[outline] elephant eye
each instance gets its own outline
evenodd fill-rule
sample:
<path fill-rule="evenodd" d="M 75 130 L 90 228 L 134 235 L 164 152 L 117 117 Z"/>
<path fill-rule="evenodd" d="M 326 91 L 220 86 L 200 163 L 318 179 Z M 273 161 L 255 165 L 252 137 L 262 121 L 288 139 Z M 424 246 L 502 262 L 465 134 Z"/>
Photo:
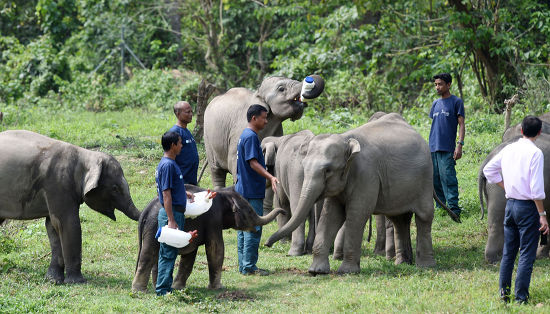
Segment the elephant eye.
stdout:
<path fill-rule="evenodd" d="M 285 90 L 286 89 L 282 86 L 281 85 L 278 89 L 279 92 L 284 92 Z"/>

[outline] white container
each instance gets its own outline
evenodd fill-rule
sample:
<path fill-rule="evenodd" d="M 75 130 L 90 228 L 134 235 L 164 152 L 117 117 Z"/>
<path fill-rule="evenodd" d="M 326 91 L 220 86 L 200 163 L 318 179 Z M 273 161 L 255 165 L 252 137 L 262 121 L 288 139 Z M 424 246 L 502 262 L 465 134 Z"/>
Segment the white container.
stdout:
<path fill-rule="evenodd" d="M 307 100 L 308 99 L 304 97 L 304 94 L 309 92 L 310 91 L 315 87 L 315 83 L 313 78 L 310 76 L 306 76 L 306 77 L 302 83 L 301 98 L 301 102 L 306 102 Z"/>
<path fill-rule="evenodd" d="M 213 199 L 209 198 L 209 194 L 207 190 L 202 192 L 198 192 L 194 194 L 194 202 L 190 203 L 188 199 L 186 204 L 185 217 L 192 219 L 208 211 L 212 205 Z"/>
<path fill-rule="evenodd" d="M 158 237 L 158 241 L 164 243 L 168 245 L 176 248 L 180 248 L 184 247 L 188 245 L 191 238 L 191 234 L 177 229 L 168 228 L 168 226 L 163 226 L 161 230 L 160 236 Z"/>

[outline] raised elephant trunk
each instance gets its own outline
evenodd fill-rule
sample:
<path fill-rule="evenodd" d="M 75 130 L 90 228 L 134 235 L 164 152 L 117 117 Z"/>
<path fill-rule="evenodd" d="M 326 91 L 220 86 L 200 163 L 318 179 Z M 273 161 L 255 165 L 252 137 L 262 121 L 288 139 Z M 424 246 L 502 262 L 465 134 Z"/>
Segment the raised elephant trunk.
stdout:
<path fill-rule="evenodd" d="M 272 235 L 268 239 L 265 244 L 266 246 L 270 247 L 276 242 L 283 238 L 288 236 L 301 224 L 306 220 L 317 199 L 321 194 L 322 190 L 322 186 L 316 186 L 318 185 L 322 185 L 322 183 L 318 184 L 314 184 L 310 183 L 312 181 L 306 181 L 303 186 L 298 204 L 295 213 L 288 222 Z"/>

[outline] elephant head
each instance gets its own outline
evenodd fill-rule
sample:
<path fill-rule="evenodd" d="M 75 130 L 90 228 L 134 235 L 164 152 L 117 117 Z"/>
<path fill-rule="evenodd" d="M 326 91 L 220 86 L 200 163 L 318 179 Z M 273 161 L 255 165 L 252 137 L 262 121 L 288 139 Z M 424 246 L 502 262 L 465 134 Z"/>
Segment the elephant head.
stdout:
<path fill-rule="evenodd" d="M 354 159 L 361 149 L 359 142 L 352 138 L 345 138 L 340 135 L 325 134 L 316 136 L 308 143 L 304 143 L 300 148 L 300 153 L 304 155 L 302 163 L 304 170 L 304 180 L 296 212 L 289 221 L 266 241 L 266 245 L 270 246 L 275 242 L 282 238 L 287 236 L 300 224 L 305 221 L 311 209 L 318 200 L 325 197 L 335 196 L 343 191 L 346 186 L 350 169 Z"/>
<path fill-rule="evenodd" d="M 283 77 L 269 77 L 264 79 L 255 94 L 261 101 L 263 105 L 267 107 L 268 111 L 278 120 L 282 121 L 288 118 L 294 121 L 301 117 L 307 104 L 301 101 L 302 82 Z M 311 99 L 318 97 L 322 92 L 324 88 L 324 80 L 319 76 L 313 75 L 316 87 L 308 93 L 304 95 L 306 98 Z"/>
<path fill-rule="evenodd" d="M 116 220 L 114 209 L 118 209 L 130 218 L 137 221 L 140 215 L 139 211 L 135 206 L 130 195 L 129 187 L 124 175 L 121 167 L 117 160 L 111 156 L 101 153 L 97 153 L 99 158 L 88 158 L 87 172 L 84 177 L 83 196 L 84 202 L 91 208 L 107 216 L 113 220 Z"/>

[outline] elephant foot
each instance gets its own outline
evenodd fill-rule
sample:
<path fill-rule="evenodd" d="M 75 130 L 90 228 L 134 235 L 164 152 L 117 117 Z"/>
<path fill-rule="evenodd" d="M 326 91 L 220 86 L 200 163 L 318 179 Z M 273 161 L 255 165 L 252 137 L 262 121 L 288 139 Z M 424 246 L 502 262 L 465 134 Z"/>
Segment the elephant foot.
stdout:
<path fill-rule="evenodd" d="M 330 265 L 328 259 L 329 258 L 318 259 L 318 261 L 317 262 L 315 258 L 308 270 L 309 273 L 314 276 L 318 275 L 322 275 L 329 274 L 330 270 Z"/>
<path fill-rule="evenodd" d="M 79 276 L 75 275 L 73 276 L 69 276 L 65 278 L 64 283 L 67 284 L 83 284 L 87 282 L 87 280 L 81 275 Z"/>
<path fill-rule="evenodd" d="M 360 268 L 359 263 L 350 262 L 346 262 L 344 261 L 340 266 L 337 271 L 338 274 L 347 274 L 358 273 L 360 272 Z"/>
<path fill-rule="evenodd" d="M 501 261 L 502 257 L 501 254 L 485 254 L 485 260 L 490 264 L 496 264 Z"/>
<path fill-rule="evenodd" d="M 132 283 L 132 291 L 137 292 L 147 292 L 147 286 L 146 284 L 144 285 L 136 283 Z"/>
<path fill-rule="evenodd" d="M 550 247 L 549 245 L 545 245 L 543 246 L 539 246 L 537 249 L 536 258 L 539 259 L 547 258 L 549 257 L 549 253 Z"/>
<path fill-rule="evenodd" d="M 385 249 L 383 248 L 379 248 L 375 247 L 373 253 L 374 251 L 374 254 L 379 256 L 383 256 L 387 253 L 385 253 Z"/>
<path fill-rule="evenodd" d="M 213 284 L 209 284 L 208 286 L 208 289 L 213 290 L 217 290 L 224 289 L 224 286 L 221 285 L 221 283 L 217 283 Z"/>
<path fill-rule="evenodd" d="M 59 269 L 50 267 L 48 270 L 46 275 L 45 278 L 51 282 L 55 283 L 56 284 L 63 284 L 64 282 L 64 274 L 62 268 L 60 271 Z"/>
<path fill-rule="evenodd" d="M 288 252 L 287 255 L 290 256 L 301 256 L 305 254 L 304 250 L 302 249 L 291 247 Z"/>
<path fill-rule="evenodd" d="M 182 290 L 186 287 L 186 283 L 178 282 L 180 281 L 174 281 L 172 285 L 172 289 L 177 290 Z"/>
<path fill-rule="evenodd" d="M 336 260 L 343 260 L 343 252 L 339 251 L 335 251 L 333 254 L 333 259 Z"/>
<path fill-rule="evenodd" d="M 436 263 L 433 257 L 429 257 L 423 258 L 417 257 L 417 260 L 416 265 L 419 267 L 432 267 L 436 266 Z"/>
<path fill-rule="evenodd" d="M 403 264 L 407 264 L 411 265 L 413 264 L 412 259 L 405 257 L 401 257 L 399 256 L 395 258 L 395 265 Z"/>

